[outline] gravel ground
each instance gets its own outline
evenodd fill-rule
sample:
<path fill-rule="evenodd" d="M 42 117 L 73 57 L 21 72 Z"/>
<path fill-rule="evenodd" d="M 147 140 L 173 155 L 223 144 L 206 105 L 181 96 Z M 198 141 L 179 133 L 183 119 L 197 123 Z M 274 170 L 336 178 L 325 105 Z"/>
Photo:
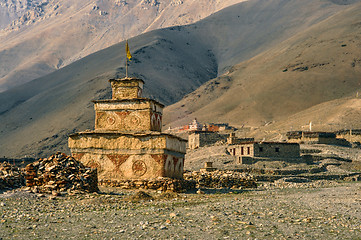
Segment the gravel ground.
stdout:
<path fill-rule="evenodd" d="M 111 188 L 101 188 L 101 193 L 56 197 L 45 195 L 30 193 L 23 190 L 10 191 L 0 194 L 0 238 L 5 239 L 361 239 L 361 182 L 340 182 L 319 181 L 319 182 L 282 185 L 268 184 L 262 184 L 258 189 L 246 190 L 229 190 L 203 189 L 204 194 L 190 193 L 177 194 L 173 193 L 159 193 L 155 191 L 147 192 L 151 197 L 136 191 L 122 190 Z"/>

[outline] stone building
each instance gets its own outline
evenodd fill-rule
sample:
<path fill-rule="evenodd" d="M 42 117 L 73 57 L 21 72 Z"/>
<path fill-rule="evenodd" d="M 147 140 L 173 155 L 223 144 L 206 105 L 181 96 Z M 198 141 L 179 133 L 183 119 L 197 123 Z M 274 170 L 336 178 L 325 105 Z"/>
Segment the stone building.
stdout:
<path fill-rule="evenodd" d="M 342 130 L 335 132 L 337 138 L 341 138 L 345 139 L 350 142 L 361 142 L 361 129 L 350 129 L 348 130 Z"/>
<path fill-rule="evenodd" d="M 319 144 L 327 144 L 334 145 L 349 146 L 350 144 L 348 141 L 342 138 L 337 138 L 335 133 L 331 132 L 310 132 L 296 131 L 287 132 L 286 136 L 288 137 L 288 142 L 298 143 Z"/>
<path fill-rule="evenodd" d="M 223 135 L 216 132 L 204 131 L 192 131 L 188 136 L 188 148 L 191 149 L 198 149 L 196 148 L 202 147 L 213 144 L 217 142 L 222 141 L 226 142 L 227 140 L 227 135 Z"/>
<path fill-rule="evenodd" d="M 231 145 L 244 143 L 247 142 L 253 142 L 254 140 L 254 138 L 239 138 L 235 136 L 235 133 L 230 133 L 229 137 L 227 139 L 227 144 Z"/>
<path fill-rule="evenodd" d="M 99 180 L 116 181 L 123 180 L 150 179 L 160 177 L 183 178 L 184 157 L 186 152 L 186 141 L 180 138 L 169 134 L 161 133 L 163 105 L 153 99 L 142 98 L 143 80 L 135 78 L 125 78 L 123 79 L 113 79 L 109 80 L 112 88 L 112 99 L 94 101 L 96 114 L 95 121 L 95 130 L 76 133 L 69 136 L 68 144 L 74 158 L 80 161 L 85 165 L 93 168 L 97 168 Z"/>
<path fill-rule="evenodd" d="M 222 142 L 226 144 L 237 144 L 245 142 L 249 142 L 254 141 L 254 138 L 237 138 L 234 133 L 229 134 L 229 135 L 225 134 L 221 134 L 217 132 L 209 131 L 192 131 L 188 136 L 188 148 L 191 149 L 197 149 L 197 148 L 206 146 L 214 144 L 218 142 Z"/>
<path fill-rule="evenodd" d="M 300 147 L 298 143 L 292 143 L 270 142 L 250 142 L 246 143 L 243 143 L 236 145 L 229 146 L 227 150 L 231 155 L 235 156 L 238 163 L 245 164 L 251 164 L 258 161 L 280 160 L 295 161 L 300 160 Z"/>

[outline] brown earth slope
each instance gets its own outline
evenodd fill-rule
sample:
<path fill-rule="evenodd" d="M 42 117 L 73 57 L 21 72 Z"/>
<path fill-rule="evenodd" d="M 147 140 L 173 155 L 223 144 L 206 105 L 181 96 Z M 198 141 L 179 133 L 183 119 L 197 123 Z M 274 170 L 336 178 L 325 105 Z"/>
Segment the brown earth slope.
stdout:
<path fill-rule="evenodd" d="M 50 73 L 90 54 L 132 37 L 151 30 L 182 24 L 188 24 L 193 23 L 210 15 L 215 12 L 231 5 L 246 0 L 191 0 L 183 1 L 161 0 L 129 0 L 125 1 L 115 0 L 84 0 L 80 1 L 64 0 L 27 0 L 23 1 L 17 0 L 6 0 L 0 2 L 0 92 Z"/>
<path fill-rule="evenodd" d="M 208 82 L 179 102 L 166 108 L 166 121 L 172 125 L 179 125 L 187 122 L 195 117 L 204 122 L 228 122 L 239 126 L 244 124 L 258 127 L 270 122 L 279 122 L 284 123 L 284 130 L 296 129 L 314 120 L 318 124 L 331 124 L 333 128 L 349 127 L 360 128 L 360 96 L 356 99 L 357 92 L 361 92 L 361 3 L 353 7 L 340 13 L 285 41 L 273 48 L 251 59 L 233 67 L 227 74 Z"/>

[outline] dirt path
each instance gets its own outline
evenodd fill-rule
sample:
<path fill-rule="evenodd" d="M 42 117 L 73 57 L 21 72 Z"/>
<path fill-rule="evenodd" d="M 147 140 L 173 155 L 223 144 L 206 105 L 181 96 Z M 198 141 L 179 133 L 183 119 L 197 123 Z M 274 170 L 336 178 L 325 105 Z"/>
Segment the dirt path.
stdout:
<path fill-rule="evenodd" d="M 155 200 L 131 201 L 135 192 L 103 188 L 101 194 L 88 194 L 77 196 L 70 196 L 58 197 L 52 200 L 47 196 L 43 196 L 21 191 L 0 194 L 0 238 L 5 239 L 156 239 L 361 239 L 361 182 L 356 183 L 335 183 L 317 188 L 280 188 L 264 190 L 236 191 L 204 190 L 205 194 L 188 193 L 184 194 L 162 194 L 155 192 L 148 192 Z"/>

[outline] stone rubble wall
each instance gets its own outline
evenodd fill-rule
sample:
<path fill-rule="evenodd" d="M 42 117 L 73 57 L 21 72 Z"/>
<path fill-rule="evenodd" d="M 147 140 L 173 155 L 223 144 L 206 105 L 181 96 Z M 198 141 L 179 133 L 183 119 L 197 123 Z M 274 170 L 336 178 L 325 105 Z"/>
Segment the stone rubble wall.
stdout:
<path fill-rule="evenodd" d="M 163 178 L 160 177 L 155 179 L 133 180 L 100 180 L 98 185 L 114 187 L 118 187 L 124 189 L 149 189 L 161 191 L 166 192 L 164 191 L 182 192 L 193 189 L 197 186 L 195 181 L 183 180 L 184 179 Z"/>
<path fill-rule="evenodd" d="M 98 170 L 84 167 L 84 165 L 73 158 L 63 153 L 57 153 L 48 158 L 40 159 L 34 163 L 28 164 L 25 168 L 25 173 L 26 185 L 37 192 L 48 193 L 56 193 L 67 192 L 69 193 L 81 191 L 90 192 L 95 192 L 99 191 L 98 186 L 97 171 Z"/>
<path fill-rule="evenodd" d="M 4 163 L 0 163 L 0 190 L 12 189 L 21 187 L 25 185 L 25 180 L 24 175 L 20 169 L 6 162 L 2 162 Z"/>
<path fill-rule="evenodd" d="M 339 134 L 338 133 L 337 138 L 341 138 L 342 140 L 342 138 L 348 141 L 349 142 L 361 142 L 361 133 L 357 132 L 358 133 L 353 132 L 351 135 L 346 133 L 347 134 Z"/>
<path fill-rule="evenodd" d="M 219 170 L 211 172 L 199 172 L 195 171 L 186 173 L 184 175 L 184 179 L 190 181 L 196 181 L 196 188 L 257 188 L 257 184 L 253 176 L 247 173 L 242 172 L 228 171 L 224 171 Z"/>
<path fill-rule="evenodd" d="M 198 188 L 257 188 L 257 183 L 253 176 L 247 173 L 243 173 L 232 171 L 222 171 L 218 170 L 211 172 L 197 172 L 199 171 L 188 172 L 184 174 L 184 179 L 160 178 L 153 179 L 147 180 L 125 180 L 119 181 L 103 180 L 99 180 L 99 185 L 114 187 L 119 187 L 123 189 L 151 189 L 163 191 L 168 191 L 181 192 Z"/>

